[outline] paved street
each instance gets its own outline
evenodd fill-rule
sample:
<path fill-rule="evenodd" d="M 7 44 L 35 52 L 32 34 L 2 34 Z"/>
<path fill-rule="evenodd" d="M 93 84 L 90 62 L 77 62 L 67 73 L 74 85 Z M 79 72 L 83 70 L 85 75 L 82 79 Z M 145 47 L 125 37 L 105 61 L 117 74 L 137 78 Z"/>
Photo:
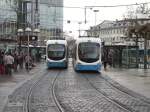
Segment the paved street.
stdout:
<path fill-rule="evenodd" d="M 145 99 L 141 96 L 137 94 L 135 95 L 131 92 L 127 90 L 125 91 L 124 87 L 116 87 L 110 82 L 112 81 L 103 75 L 106 75 L 102 73 L 102 77 L 100 74 L 94 73 L 76 73 L 70 69 L 68 74 L 68 72 L 66 72 L 62 73 L 57 82 L 57 90 L 58 98 L 63 107 L 68 112 L 100 112 L 98 111 L 111 112 L 113 111 L 118 112 L 125 112 L 127 111 L 132 112 L 136 111 L 143 112 L 149 112 L 150 110 L 149 102 L 150 103 L 148 99 Z"/>
<path fill-rule="evenodd" d="M 143 69 L 116 69 L 110 68 L 106 71 L 103 71 L 104 76 L 105 74 L 122 85 L 130 89 L 131 90 L 143 95 L 148 98 L 150 98 L 150 87 L 149 89 L 150 85 L 150 69 L 145 70 Z"/>
<path fill-rule="evenodd" d="M 147 71 L 132 69 L 114 69 L 110 68 L 106 71 L 104 71 L 100 74 L 91 72 L 77 73 L 72 69 L 71 59 L 70 61 L 68 69 L 53 69 L 47 70 L 44 63 L 39 65 L 28 74 L 24 71 L 15 74 L 11 77 L 1 77 L 0 84 L 0 95 L 1 95 L 0 99 L 1 101 L 0 106 L 1 112 L 15 112 L 17 111 L 22 112 L 29 108 L 29 112 L 60 112 L 58 111 L 61 107 L 65 112 L 150 112 L 150 100 L 148 99 L 150 91 L 148 89 L 150 85 L 149 74 L 149 70 Z M 143 93 L 144 96 L 139 95 Z M 4 103 L 6 104 L 4 108 Z"/>
<path fill-rule="evenodd" d="M 28 80 L 29 80 L 35 76 L 36 74 L 37 72 L 38 74 L 40 67 L 41 69 L 40 71 L 44 72 L 42 70 L 44 69 L 45 70 L 43 66 L 43 63 L 42 63 L 40 64 L 36 67 L 33 69 L 28 73 L 27 72 L 25 69 L 21 70 L 20 69 L 17 73 L 13 73 L 13 75 L 12 76 L 8 76 L 2 75 L 0 77 L 0 112 L 2 112 L 4 105 L 7 101 L 9 95 L 12 94 L 13 91 L 18 88 Z"/>

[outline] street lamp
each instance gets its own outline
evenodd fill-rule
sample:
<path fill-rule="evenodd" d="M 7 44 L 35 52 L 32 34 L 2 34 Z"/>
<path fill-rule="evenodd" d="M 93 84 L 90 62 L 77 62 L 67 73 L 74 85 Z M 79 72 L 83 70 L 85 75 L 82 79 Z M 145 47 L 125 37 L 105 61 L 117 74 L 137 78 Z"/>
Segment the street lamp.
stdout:
<path fill-rule="evenodd" d="M 37 37 L 38 37 L 39 32 L 40 34 L 40 29 L 37 29 L 37 28 L 33 30 L 33 34 L 34 32 Z M 36 44 L 39 45 L 39 44 L 40 43 Z M 38 39 L 37 38 L 37 40 L 38 40 Z"/>
<path fill-rule="evenodd" d="M 25 32 L 27 35 L 28 39 L 27 40 L 28 48 L 27 57 L 28 55 L 27 61 L 28 59 L 28 72 L 29 70 L 29 57 L 30 51 L 29 50 L 31 49 L 29 49 L 30 35 L 32 33 L 36 33 L 36 34 L 40 33 L 40 30 L 36 28 L 37 29 L 32 30 L 31 28 L 27 27 L 24 32 L 23 28 L 22 30 L 21 28 L 17 30 L 18 35 L 20 35 L 20 39 L 19 48 L 19 52 L 21 48 L 21 34 L 23 34 Z M 33 38 L 35 38 L 34 36 Z"/>
<path fill-rule="evenodd" d="M 79 26 L 79 38 L 81 35 L 80 26 L 82 23 L 83 22 L 78 22 Z"/>
<path fill-rule="evenodd" d="M 95 24 L 96 26 L 96 21 L 97 21 L 96 18 L 97 20 L 97 16 L 96 13 L 100 11 L 98 10 L 93 10 L 94 13 L 95 11 Z"/>
<path fill-rule="evenodd" d="M 36 33 L 40 33 L 40 30 L 38 29 L 34 29 L 34 31 L 32 32 Z"/>
<path fill-rule="evenodd" d="M 18 40 L 19 38 L 19 53 L 20 55 L 21 47 L 21 34 L 23 34 L 23 29 L 19 29 L 18 28 L 17 33 L 19 37 Z"/>
<path fill-rule="evenodd" d="M 27 56 L 28 64 L 28 68 L 27 68 L 29 72 L 29 37 L 32 30 L 30 29 L 32 28 L 27 27 L 25 30 L 26 34 L 27 32 L 28 38 L 28 42 L 27 40 L 28 46 L 28 58 Z"/>

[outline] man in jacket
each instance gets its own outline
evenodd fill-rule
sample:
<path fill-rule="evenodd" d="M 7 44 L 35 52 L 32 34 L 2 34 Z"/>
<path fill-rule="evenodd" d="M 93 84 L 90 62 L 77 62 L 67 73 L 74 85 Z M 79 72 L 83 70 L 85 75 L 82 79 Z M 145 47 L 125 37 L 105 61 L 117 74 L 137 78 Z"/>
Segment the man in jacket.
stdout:
<path fill-rule="evenodd" d="M 12 57 L 10 53 L 6 53 L 5 58 L 4 56 L 4 61 L 6 68 L 6 74 L 11 75 L 12 73 L 11 68 L 12 70 L 12 66 L 14 62 L 14 58 L 13 55 Z"/>

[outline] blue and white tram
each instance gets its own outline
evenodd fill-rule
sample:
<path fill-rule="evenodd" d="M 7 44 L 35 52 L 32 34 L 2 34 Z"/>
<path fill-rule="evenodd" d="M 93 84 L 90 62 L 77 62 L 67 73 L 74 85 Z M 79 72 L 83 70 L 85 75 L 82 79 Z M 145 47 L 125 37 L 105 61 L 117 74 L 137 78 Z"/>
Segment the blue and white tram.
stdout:
<path fill-rule="evenodd" d="M 101 70 L 102 63 L 101 62 L 101 40 L 99 38 L 95 38 L 89 37 L 91 38 L 87 38 L 83 37 L 85 38 L 78 38 L 75 43 L 74 47 L 73 56 L 73 66 L 76 72 L 77 71 L 95 71 L 100 72 Z"/>
<path fill-rule="evenodd" d="M 46 52 L 47 50 L 46 54 L 47 60 L 46 58 L 47 63 L 47 67 L 49 68 L 58 67 L 63 68 L 67 68 L 68 66 L 68 57 L 67 53 L 68 55 L 67 41 L 65 40 L 48 40 L 47 43 Z"/>

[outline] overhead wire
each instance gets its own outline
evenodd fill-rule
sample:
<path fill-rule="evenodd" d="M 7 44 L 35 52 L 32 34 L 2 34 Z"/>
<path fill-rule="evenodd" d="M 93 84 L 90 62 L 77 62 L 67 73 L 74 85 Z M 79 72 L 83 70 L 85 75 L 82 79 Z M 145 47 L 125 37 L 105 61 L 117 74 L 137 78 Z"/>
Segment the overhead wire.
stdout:
<path fill-rule="evenodd" d="M 150 4 L 150 2 L 144 2 L 142 3 L 129 4 L 125 4 L 113 5 L 101 5 L 87 6 L 80 7 L 78 6 L 69 6 L 57 5 L 51 4 L 41 3 L 39 4 L 44 4 L 48 6 L 49 7 L 56 7 L 69 8 L 75 8 L 82 9 L 96 7 L 101 7 L 106 8 L 113 7 L 111 8 L 115 7 L 119 7 L 132 6 L 146 4 Z M 1 10 L 5 10 L 4 9 L 0 7 Z M 12 9 L 5 9 L 9 11 Z M 18 12 L 19 12 L 19 11 L 18 10 Z"/>
<path fill-rule="evenodd" d="M 130 4 L 126 4 L 112 5 L 100 5 L 86 6 L 81 6 L 83 7 L 75 6 L 70 6 L 58 5 L 50 4 L 46 4 L 47 5 L 50 7 L 57 7 L 70 8 L 77 8 L 82 9 L 94 7 L 100 7 L 107 8 L 111 7 L 109 8 L 113 7 L 111 8 L 116 7 L 121 7 L 132 6 L 146 4 L 150 4 L 150 2 L 144 2 L 142 3 L 138 3 Z M 39 3 L 41 4 L 45 4 L 45 3 Z"/>
<path fill-rule="evenodd" d="M 97 6 L 99 5 L 95 6 L 85 6 L 86 8 L 90 7 L 88 8 L 93 7 L 101 7 L 105 8 L 109 7 L 107 8 L 112 7 L 121 7 L 132 6 L 146 4 L 150 4 L 150 2 L 144 2 L 142 3 L 129 4 L 125 4 L 113 5 L 103 5 Z"/>

